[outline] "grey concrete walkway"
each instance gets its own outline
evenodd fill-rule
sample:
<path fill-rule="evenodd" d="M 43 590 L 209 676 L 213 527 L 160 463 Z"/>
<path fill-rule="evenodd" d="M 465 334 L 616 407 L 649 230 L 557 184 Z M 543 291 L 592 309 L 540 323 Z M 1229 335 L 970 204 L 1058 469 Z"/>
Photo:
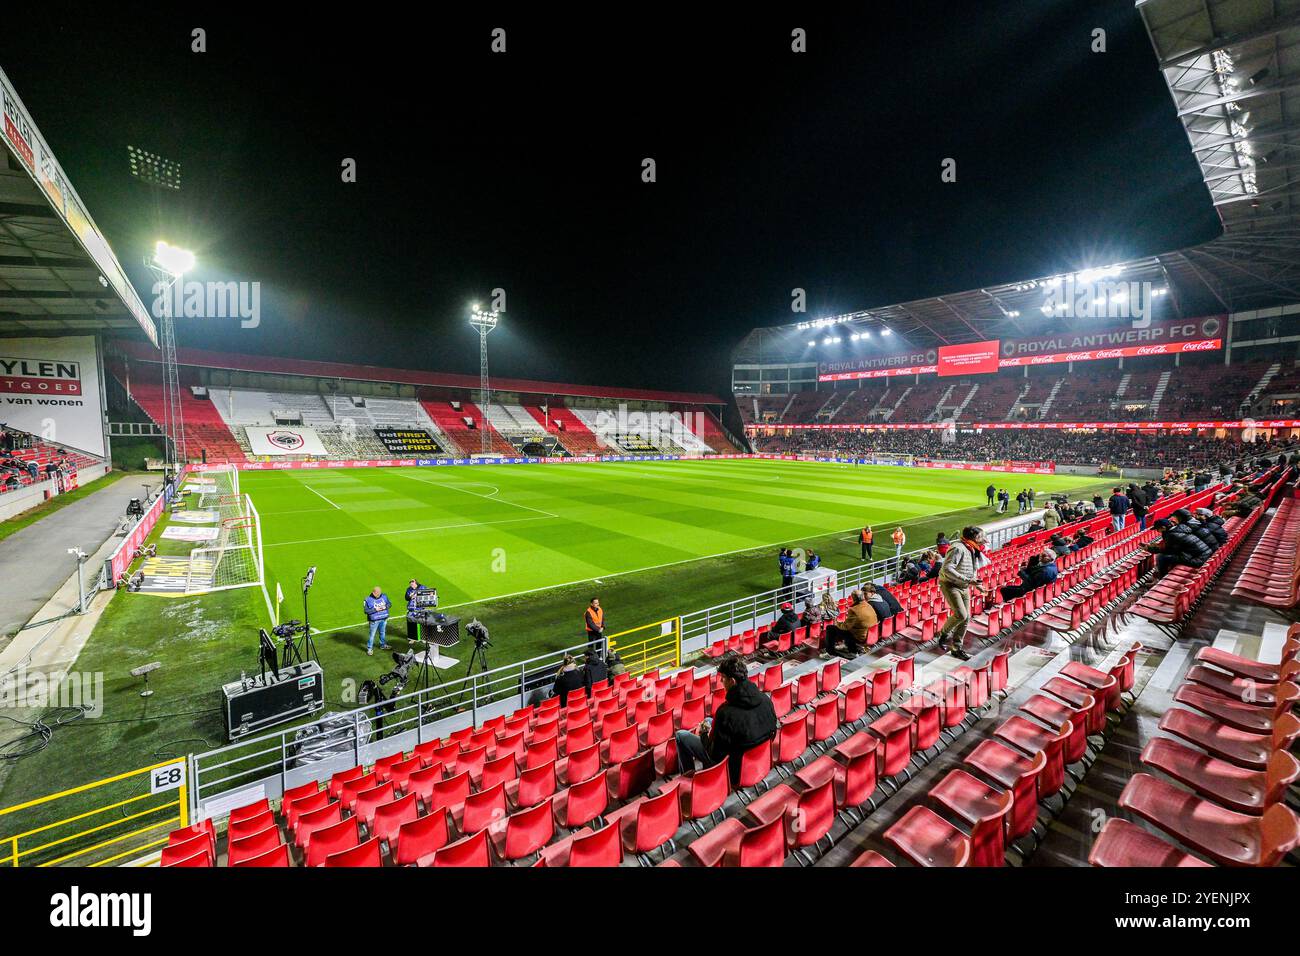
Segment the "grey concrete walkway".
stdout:
<path fill-rule="evenodd" d="M 138 479 L 128 476 L 98 490 L 0 541 L 0 648 L 49 601 L 75 571 L 77 565 L 67 549 L 77 547 L 92 556 L 115 531 L 130 499 L 143 496 L 144 477 Z M 88 562 L 86 568 L 87 579 L 99 571 Z"/>

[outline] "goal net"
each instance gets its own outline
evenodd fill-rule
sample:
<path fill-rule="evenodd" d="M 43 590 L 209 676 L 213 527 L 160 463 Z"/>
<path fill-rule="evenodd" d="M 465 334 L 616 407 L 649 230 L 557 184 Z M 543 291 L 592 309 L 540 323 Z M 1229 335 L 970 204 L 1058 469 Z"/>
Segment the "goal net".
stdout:
<path fill-rule="evenodd" d="M 205 510 L 216 509 L 222 500 L 239 497 L 239 470 L 233 465 L 226 465 L 221 468 L 199 473 L 196 478 L 203 483 L 199 498 L 199 509 Z"/>
<path fill-rule="evenodd" d="M 212 545 L 191 551 L 186 590 L 188 594 L 250 586 L 261 586 L 264 581 L 262 545 L 259 515 L 248 495 L 226 495 L 213 500 L 209 505 L 220 514 L 220 530 L 217 540 Z"/>

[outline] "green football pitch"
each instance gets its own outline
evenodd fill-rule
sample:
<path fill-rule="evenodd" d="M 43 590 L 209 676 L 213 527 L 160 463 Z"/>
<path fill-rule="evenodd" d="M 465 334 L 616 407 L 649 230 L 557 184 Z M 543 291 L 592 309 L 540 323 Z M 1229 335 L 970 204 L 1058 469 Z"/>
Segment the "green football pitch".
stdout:
<path fill-rule="evenodd" d="M 863 523 L 872 524 L 885 544 L 892 527 L 915 519 L 980 506 L 989 473 L 764 460 L 705 460 L 531 467 L 496 466 L 244 472 L 240 490 L 250 494 L 260 513 L 268 590 L 294 594 L 307 567 L 318 567 L 311 608 L 312 627 L 325 631 L 355 627 L 365 620 L 361 603 L 374 585 L 382 586 L 401 608 L 401 594 L 412 577 L 438 588 L 444 610 L 590 582 L 593 592 L 611 579 L 766 547 L 797 546 L 837 532 L 853 540 Z M 1014 492 L 1030 484 L 1043 493 L 1087 484 L 1080 477 L 996 474 L 991 479 Z M 683 612 L 697 605 L 690 594 L 680 594 Z M 287 600 L 285 615 L 298 612 Z M 908 548 L 927 544 L 917 538 Z"/>

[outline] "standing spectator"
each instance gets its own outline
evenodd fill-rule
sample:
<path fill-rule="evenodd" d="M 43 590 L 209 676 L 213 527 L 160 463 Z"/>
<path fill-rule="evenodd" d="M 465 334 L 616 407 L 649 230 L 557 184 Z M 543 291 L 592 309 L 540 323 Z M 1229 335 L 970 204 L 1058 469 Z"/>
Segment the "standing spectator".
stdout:
<path fill-rule="evenodd" d="M 742 759 L 745 752 L 773 738 L 777 729 L 777 721 L 770 698 L 749 680 L 746 665 L 737 655 L 730 654 L 724 656 L 718 668 L 725 694 L 725 700 L 711 720 L 703 722 L 693 733 L 685 730 L 677 731 L 676 738 L 679 773 L 689 773 L 695 770 L 697 761 L 709 766 L 724 758 L 728 759 L 730 777 L 733 787 L 739 784 Z"/>
<path fill-rule="evenodd" d="M 1027 510 L 1027 495 L 1023 489 L 1016 495 L 1016 500 L 1018 507 L 1018 514 L 1023 513 Z"/>
<path fill-rule="evenodd" d="M 994 507 L 996 502 L 997 488 L 991 483 L 986 489 L 986 493 L 989 507 Z"/>
<path fill-rule="evenodd" d="M 945 533 L 939 532 L 936 537 L 935 550 L 940 558 L 945 557 L 951 545 Z"/>
<path fill-rule="evenodd" d="M 570 655 L 566 653 L 552 686 L 552 696 L 558 696 L 562 707 L 567 706 L 569 693 L 584 688 L 586 683 L 584 672 L 578 668 L 575 659 Z"/>
<path fill-rule="evenodd" d="M 391 601 L 378 584 L 364 601 L 364 608 L 369 624 L 369 634 L 367 646 L 367 655 L 372 656 L 375 637 L 378 633 L 381 650 L 389 648 L 386 642 L 386 625 L 391 607 Z"/>
<path fill-rule="evenodd" d="M 779 554 L 778 562 L 781 578 L 781 592 L 783 597 L 791 595 L 795 571 L 795 562 L 790 549 L 782 549 Z"/>
<path fill-rule="evenodd" d="M 894 531 L 891 536 L 893 542 L 895 547 L 895 559 L 901 561 L 901 559 L 906 541 L 906 534 L 900 525 Z"/>
<path fill-rule="evenodd" d="M 1050 530 L 1059 526 L 1061 522 L 1061 516 L 1053 503 L 1049 502 L 1044 511 L 1042 521 L 1044 529 Z"/>
<path fill-rule="evenodd" d="M 1112 518 L 1112 526 L 1114 531 L 1118 532 L 1123 530 L 1130 505 L 1129 499 L 1125 496 L 1121 487 L 1115 486 L 1107 505 Z"/>
<path fill-rule="evenodd" d="M 872 560 L 873 532 L 871 526 L 867 524 L 860 533 L 861 555 L 861 560 Z"/>
<path fill-rule="evenodd" d="M 938 587 L 951 613 L 938 634 L 939 647 L 962 660 L 968 660 L 970 656 L 963 648 L 962 643 L 970 618 L 970 587 L 975 585 L 991 600 L 991 593 L 979 586 L 978 571 L 990 562 L 985 553 L 984 535 L 981 527 L 969 526 L 962 530 L 960 542 L 950 550 L 941 568 Z"/>
<path fill-rule="evenodd" d="M 1134 482 L 1128 486 L 1127 493 L 1139 530 L 1146 531 L 1146 520 L 1149 510 L 1146 495 Z"/>
<path fill-rule="evenodd" d="M 603 608 L 598 597 L 593 596 L 584 613 L 584 621 L 588 650 L 605 650 L 605 622 Z"/>

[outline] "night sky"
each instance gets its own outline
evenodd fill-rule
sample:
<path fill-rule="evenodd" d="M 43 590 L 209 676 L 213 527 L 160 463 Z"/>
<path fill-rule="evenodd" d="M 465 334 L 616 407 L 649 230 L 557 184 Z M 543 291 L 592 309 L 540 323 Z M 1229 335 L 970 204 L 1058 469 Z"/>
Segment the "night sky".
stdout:
<path fill-rule="evenodd" d="M 444 6 L 336 7 L 277 21 L 265 5 L 221 6 L 7 4 L 0 33 L 0 63 L 147 302 L 150 279 L 141 261 L 159 236 L 198 253 L 197 279 L 238 279 L 262 283 L 262 325 L 246 331 L 234 320 L 179 320 L 181 345 L 470 373 L 477 372 L 477 338 L 467 324 L 468 304 L 504 287 L 508 311 L 491 340 L 493 374 L 599 384 L 726 391 L 730 350 L 751 329 L 1152 254 L 1212 239 L 1218 224 L 1132 0 L 927 3 L 854 3 L 857 13 L 810 15 L 802 4 L 714 14 L 702 4 L 608 6 L 603 16 L 553 10 L 448 12 Z M 181 162 L 184 189 L 166 194 L 141 186 L 128 172 L 128 143 Z M 791 288 L 808 290 L 808 315 L 790 313 Z M 792 28 L 808 30 L 808 53 L 790 53 Z M 491 28 L 507 29 L 507 53 L 490 53 Z M 1090 53 L 1092 28 L 1107 29 L 1108 53 Z M 956 158 L 958 183 L 940 182 L 940 161 Z M 193 27 L 207 30 L 207 53 L 190 52 Z M 357 183 L 340 181 L 343 158 L 357 159 Z M 641 182 L 642 158 L 656 159 L 658 182 Z"/>

